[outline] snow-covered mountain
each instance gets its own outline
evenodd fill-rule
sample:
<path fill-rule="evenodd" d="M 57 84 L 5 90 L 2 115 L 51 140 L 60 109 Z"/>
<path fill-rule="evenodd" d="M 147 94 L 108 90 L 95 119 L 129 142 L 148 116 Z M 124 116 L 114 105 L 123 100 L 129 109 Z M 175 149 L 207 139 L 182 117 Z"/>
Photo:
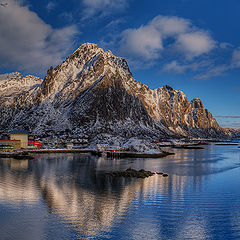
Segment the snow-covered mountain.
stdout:
<path fill-rule="evenodd" d="M 240 129 L 234 128 L 225 128 L 225 132 L 226 131 L 230 134 L 233 139 L 240 139 Z"/>
<path fill-rule="evenodd" d="M 221 128 L 208 110 L 204 108 L 200 99 L 193 99 L 190 103 L 184 93 L 167 86 L 152 90 L 147 86 L 135 80 L 132 75 L 125 60 L 115 56 L 109 51 L 105 51 L 94 44 L 87 43 L 82 45 L 60 65 L 53 70 L 52 66 L 43 80 L 32 76 L 23 77 L 21 74 L 17 73 L 0 76 L 0 84 L 0 118 L 1 131 L 16 129 L 26 129 L 37 135 L 67 134 L 72 136 L 87 135 L 93 136 L 100 133 L 108 133 L 125 137 L 136 136 L 140 137 L 149 136 L 156 138 L 167 136 L 222 137 L 226 136 L 225 130 Z"/>

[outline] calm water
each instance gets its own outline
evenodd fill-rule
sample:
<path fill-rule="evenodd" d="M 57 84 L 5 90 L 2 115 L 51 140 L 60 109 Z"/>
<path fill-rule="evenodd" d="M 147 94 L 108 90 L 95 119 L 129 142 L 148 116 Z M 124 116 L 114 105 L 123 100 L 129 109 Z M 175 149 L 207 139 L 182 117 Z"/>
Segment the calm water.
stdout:
<path fill-rule="evenodd" d="M 36 155 L 34 160 L 0 160 L 0 239 L 29 240 L 52 239 L 150 239 L 240 239 L 240 150 L 235 146 L 221 146 L 209 145 L 203 150 L 174 150 L 176 155 L 161 159 L 138 159 L 114 160 L 94 157 L 89 155 L 65 154 Z M 167 179 L 157 175 L 146 179 L 111 179 L 102 175 L 105 171 L 125 169 L 129 167 L 139 169 L 143 168 L 147 170 L 166 172 L 170 174 Z"/>

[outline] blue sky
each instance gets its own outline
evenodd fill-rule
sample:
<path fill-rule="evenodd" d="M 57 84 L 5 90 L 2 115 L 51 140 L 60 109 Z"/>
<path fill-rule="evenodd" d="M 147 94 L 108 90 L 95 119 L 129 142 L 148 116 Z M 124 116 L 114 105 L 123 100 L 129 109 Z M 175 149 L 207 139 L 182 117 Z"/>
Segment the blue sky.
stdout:
<path fill-rule="evenodd" d="M 56 66 L 84 42 L 94 42 L 106 50 L 110 49 L 114 54 L 126 58 L 135 79 L 147 85 L 151 88 L 157 88 L 167 84 L 186 93 L 189 100 L 195 97 L 200 97 L 206 107 L 210 110 L 223 127 L 240 127 L 240 109 L 239 105 L 240 95 L 240 34 L 239 30 L 240 14 L 240 0 L 203 0 L 199 1 L 193 0 L 150 0 L 146 1 L 136 0 L 70 0 L 66 1 L 60 0 L 56 1 L 18 0 L 1 0 L 0 2 L 9 4 L 0 7 L 0 73 L 19 71 L 25 74 L 31 74 L 43 77 L 50 65 Z"/>

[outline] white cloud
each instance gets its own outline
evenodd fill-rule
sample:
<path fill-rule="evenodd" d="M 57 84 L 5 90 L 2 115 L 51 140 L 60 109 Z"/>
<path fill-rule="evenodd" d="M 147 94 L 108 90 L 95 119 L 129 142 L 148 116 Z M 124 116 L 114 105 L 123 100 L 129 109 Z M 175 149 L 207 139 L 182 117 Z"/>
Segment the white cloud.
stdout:
<path fill-rule="evenodd" d="M 57 3 L 53 1 L 49 1 L 46 7 L 47 11 L 50 12 L 56 8 L 57 4 Z"/>
<path fill-rule="evenodd" d="M 163 71 L 176 74 L 182 74 L 189 70 L 196 72 L 203 71 L 204 69 L 208 69 L 211 66 L 213 66 L 213 64 L 211 60 L 206 60 L 206 59 L 204 60 L 187 63 L 180 63 L 180 61 L 174 60 L 169 63 L 165 64 L 162 69 L 162 71 Z"/>
<path fill-rule="evenodd" d="M 178 51 L 183 53 L 188 59 L 192 59 L 193 58 L 209 52 L 215 47 L 215 42 L 210 36 L 207 32 L 199 31 L 195 31 L 197 32 L 184 33 L 179 35 L 176 43 L 176 47 Z"/>
<path fill-rule="evenodd" d="M 240 48 L 236 49 L 233 51 L 232 58 L 232 66 L 235 67 L 240 67 L 240 49 L 238 49 Z"/>
<path fill-rule="evenodd" d="M 185 72 L 187 69 L 191 69 L 195 66 L 191 65 L 183 65 L 179 64 L 179 62 L 175 60 L 165 65 L 164 66 L 162 70 L 166 72 L 175 73 L 181 74 Z"/>
<path fill-rule="evenodd" d="M 164 37 L 174 36 L 183 33 L 188 32 L 191 28 L 191 23 L 189 20 L 173 16 L 156 16 L 150 23 L 150 25 L 156 28 L 162 35 Z"/>
<path fill-rule="evenodd" d="M 70 12 L 64 12 L 60 14 L 59 17 L 59 18 L 63 18 L 65 21 L 69 22 L 73 22 L 73 20 L 74 18 L 72 13 Z"/>
<path fill-rule="evenodd" d="M 199 29 L 192 24 L 190 20 L 173 16 L 157 16 L 147 24 L 142 26 L 138 28 L 131 28 L 123 31 L 121 37 L 120 46 L 121 54 L 130 58 L 137 58 L 141 57 L 143 62 L 151 59 L 155 60 L 166 54 L 171 52 L 174 56 L 181 55 L 187 60 L 191 60 L 196 57 L 209 53 L 211 50 L 215 48 L 215 42 L 207 31 Z"/>
<path fill-rule="evenodd" d="M 131 29 L 127 30 L 122 33 L 122 38 L 121 43 L 120 50 L 124 55 L 128 55 L 130 52 L 130 56 L 141 57 L 147 60 L 147 59 L 151 59 L 151 60 L 155 59 L 159 57 L 160 52 L 163 48 L 161 35 L 154 27 L 150 26 L 144 26 L 137 29 Z"/>
<path fill-rule="evenodd" d="M 128 7 L 128 1 L 130 0 L 82 0 L 85 8 L 83 12 L 83 16 L 82 20 L 85 20 L 95 16 L 102 17 L 104 16 L 113 14 L 113 13 L 122 11 Z"/>
<path fill-rule="evenodd" d="M 223 42 L 219 44 L 219 47 L 222 49 L 227 49 L 235 47 L 231 44 L 226 42 Z"/>
<path fill-rule="evenodd" d="M 204 72 L 195 76 L 195 79 L 209 79 L 209 78 L 223 75 L 224 73 L 230 69 L 230 67 L 226 65 L 220 65 L 218 66 L 214 66 L 205 70 Z"/>
<path fill-rule="evenodd" d="M 214 40 L 209 32 L 194 26 L 190 20 L 174 16 L 163 16 L 159 15 L 154 18 L 148 23 L 137 28 L 130 28 L 125 30 L 119 34 L 112 34 L 112 36 L 108 38 L 108 42 L 102 41 L 105 48 L 109 47 L 114 49 L 119 49 L 120 55 L 125 56 L 133 68 L 146 68 L 156 63 L 161 64 L 160 69 L 163 71 L 171 73 L 182 74 L 189 70 L 195 79 L 206 79 L 223 75 L 228 71 L 240 67 L 240 48 L 233 51 L 234 47 L 232 44 L 224 42 L 220 43 Z M 222 56 L 231 53 L 233 50 L 232 59 L 228 60 L 224 56 L 225 62 L 215 57 L 218 55 Z"/>
<path fill-rule="evenodd" d="M 39 73 L 46 70 L 49 65 L 55 65 L 62 61 L 62 59 L 68 52 L 72 46 L 72 41 L 74 36 L 77 32 L 76 26 L 71 26 L 58 29 L 54 29 L 39 18 L 37 14 L 29 9 L 27 6 L 22 5 L 19 1 L 13 0 L 8 0 L 8 6 L 4 8 L 0 8 L 0 67 L 12 67 L 19 71 L 27 71 L 33 73 Z"/>
<path fill-rule="evenodd" d="M 226 74 L 229 71 L 240 68 L 240 48 L 235 48 L 232 53 L 232 57 L 229 62 L 229 59 L 227 59 L 228 63 L 220 64 L 216 64 L 213 62 L 209 62 L 211 63 L 207 64 L 202 68 L 199 69 L 202 71 L 193 78 L 198 79 L 208 79 L 213 77 L 222 76 Z M 225 47 L 233 48 L 233 45 L 227 44 L 227 46 Z M 221 47 L 220 47 L 221 49 L 223 48 Z"/>
<path fill-rule="evenodd" d="M 112 30 L 116 28 L 121 24 L 125 23 L 125 20 L 122 18 L 117 19 L 113 20 L 107 24 L 104 28 L 110 30 Z"/>
<path fill-rule="evenodd" d="M 197 79 L 209 79 L 215 77 L 222 76 L 226 74 L 229 71 L 240 68 L 240 48 L 237 48 L 233 50 L 231 60 L 227 59 L 228 63 L 220 64 L 216 64 L 214 60 L 208 60 L 204 59 L 200 61 L 195 61 L 191 63 L 187 64 L 181 64 L 177 61 L 175 60 L 168 63 L 163 66 L 162 70 L 167 72 L 174 73 L 182 74 L 183 73 L 187 70 L 191 70 L 195 72 L 195 74 L 194 78 Z M 227 44 L 226 48 L 227 47 L 233 48 L 233 45 Z M 222 47 L 219 48 L 222 49 Z"/>

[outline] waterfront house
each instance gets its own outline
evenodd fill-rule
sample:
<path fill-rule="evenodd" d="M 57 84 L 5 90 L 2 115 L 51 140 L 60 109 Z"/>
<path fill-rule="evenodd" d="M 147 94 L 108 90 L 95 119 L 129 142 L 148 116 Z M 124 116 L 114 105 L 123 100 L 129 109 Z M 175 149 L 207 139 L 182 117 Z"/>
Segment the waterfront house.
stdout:
<path fill-rule="evenodd" d="M 21 148 L 27 148 L 28 146 L 28 131 L 20 130 L 14 130 L 16 131 L 11 131 L 10 134 L 10 140 L 20 140 L 21 142 Z"/>
<path fill-rule="evenodd" d="M 67 143 L 66 147 L 67 145 L 67 149 L 73 149 L 73 143 Z"/>

